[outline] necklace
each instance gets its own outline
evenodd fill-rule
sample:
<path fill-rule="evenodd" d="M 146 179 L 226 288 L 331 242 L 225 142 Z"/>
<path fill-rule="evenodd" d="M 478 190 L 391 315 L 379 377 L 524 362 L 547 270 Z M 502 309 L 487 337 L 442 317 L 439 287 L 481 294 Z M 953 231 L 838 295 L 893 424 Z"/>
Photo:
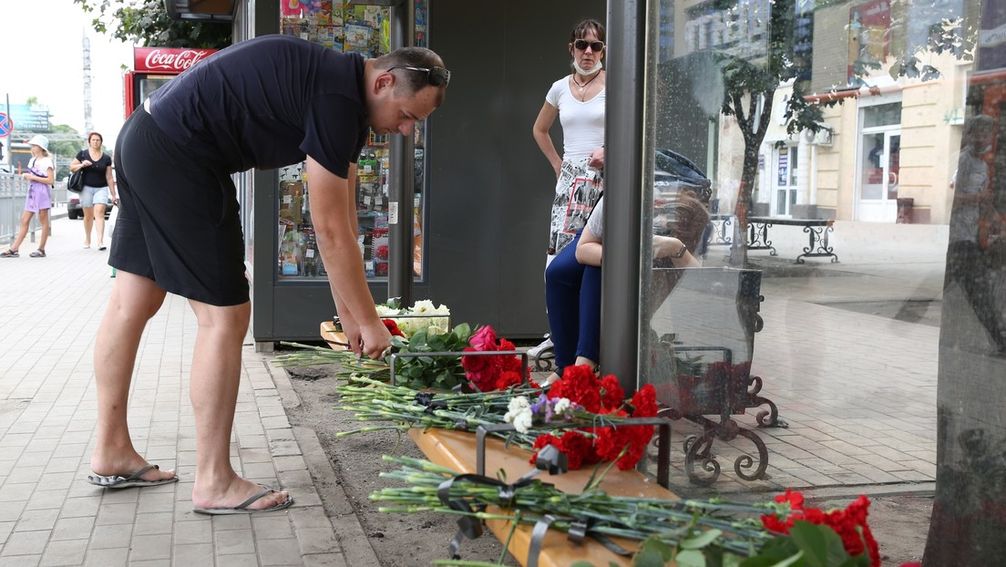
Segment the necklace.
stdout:
<path fill-rule="evenodd" d="M 583 99 L 584 93 L 590 83 L 600 76 L 601 72 L 597 72 L 599 73 L 594 74 L 590 79 L 581 84 L 576 78 L 575 74 L 571 76 L 574 83 L 578 88 L 581 99 Z"/>

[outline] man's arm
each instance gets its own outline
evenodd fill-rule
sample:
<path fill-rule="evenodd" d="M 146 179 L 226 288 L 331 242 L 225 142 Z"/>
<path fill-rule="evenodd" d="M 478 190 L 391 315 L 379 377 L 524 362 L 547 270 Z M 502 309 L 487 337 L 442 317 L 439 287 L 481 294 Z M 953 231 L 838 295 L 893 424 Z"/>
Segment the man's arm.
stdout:
<path fill-rule="evenodd" d="M 355 229 L 355 202 L 348 180 L 337 176 L 308 156 L 307 161 L 308 187 L 310 208 L 320 254 L 326 269 L 334 298 L 352 349 L 358 353 L 362 353 L 377 359 L 390 344 L 390 335 L 378 317 L 365 277 Z"/>

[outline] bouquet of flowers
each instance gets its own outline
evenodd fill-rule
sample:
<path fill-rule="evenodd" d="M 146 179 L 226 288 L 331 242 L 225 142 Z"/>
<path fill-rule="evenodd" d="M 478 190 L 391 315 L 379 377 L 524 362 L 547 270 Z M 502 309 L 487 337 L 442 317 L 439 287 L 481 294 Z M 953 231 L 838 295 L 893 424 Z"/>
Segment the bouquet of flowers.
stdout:
<path fill-rule="evenodd" d="M 581 494 L 567 494 L 537 479 L 508 484 L 499 479 L 470 474 L 460 475 L 455 471 L 423 460 L 384 456 L 385 460 L 400 465 L 398 470 L 380 475 L 404 483 L 406 487 L 390 487 L 373 492 L 369 498 L 382 504 L 379 511 L 393 513 L 435 512 L 461 516 L 476 522 L 494 518 L 510 522 L 513 530 L 520 524 L 534 525 L 547 516 L 552 518 L 548 528 L 563 531 L 579 530 L 587 537 L 610 543 L 609 536 L 640 541 L 633 565 L 706 565 L 816 567 L 863 567 L 880 565 L 879 553 L 866 522 L 869 500 L 863 495 L 844 510 L 823 511 L 804 507 L 802 496 L 790 490 L 770 502 L 749 504 L 719 500 L 665 499 L 613 496 L 599 489 L 603 475 L 592 477 Z M 497 507 L 488 513 L 487 506 Z"/>
<path fill-rule="evenodd" d="M 380 317 L 394 321 L 405 336 L 410 337 L 418 331 L 425 329 L 430 334 L 445 334 L 450 328 L 450 310 L 444 303 L 436 307 L 431 300 L 418 300 L 410 307 L 404 307 L 399 304 L 398 298 L 391 298 L 386 303 L 377 305 L 377 312 Z"/>
<path fill-rule="evenodd" d="M 525 375 L 529 375 L 528 369 L 522 367 L 522 360 L 520 356 L 512 355 L 497 355 L 495 356 L 462 356 L 461 361 L 466 377 L 474 390 L 480 391 L 503 390 L 522 383 Z M 514 344 L 502 337 L 498 338 L 492 326 L 487 325 L 478 329 L 469 340 L 469 345 L 463 348 L 463 352 L 515 352 L 516 348 Z"/>
<path fill-rule="evenodd" d="M 510 443 L 536 452 L 550 443 L 566 456 L 570 470 L 602 462 L 613 461 L 622 470 L 633 468 L 641 459 L 654 432 L 653 426 L 632 424 L 625 420 L 630 417 L 651 417 L 656 415 L 657 407 L 652 386 L 644 386 L 627 402 L 613 374 L 598 380 L 587 367 L 569 367 L 562 378 L 547 392 L 533 387 L 517 386 L 504 390 L 471 393 L 419 392 L 407 387 L 391 385 L 359 376 L 349 378 L 348 384 L 337 386 L 342 408 L 355 412 L 357 420 L 372 423 L 376 421 L 393 422 L 382 426 L 369 425 L 340 435 L 387 429 L 406 430 L 413 427 L 474 430 L 480 425 L 513 424 L 515 431 L 494 434 Z"/>
<path fill-rule="evenodd" d="M 294 343 L 281 344 L 297 347 L 299 352 L 280 356 L 275 359 L 277 366 L 305 366 L 338 363 L 344 367 L 339 376 L 363 375 L 375 379 L 390 381 L 391 369 L 391 354 L 397 354 L 395 362 L 395 382 L 416 389 L 430 388 L 448 390 L 464 385 L 473 391 L 489 391 L 509 388 L 523 383 L 527 370 L 522 367 L 521 356 L 512 354 L 465 356 L 461 353 L 488 352 L 515 352 L 513 343 L 497 337 L 491 326 L 481 327 L 473 334 L 469 325 L 464 323 L 447 332 L 434 325 L 422 328 L 413 327 L 410 335 L 403 327 L 405 319 L 383 318 L 383 322 L 392 335 L 391 352 L 384 360 L 377 361 L 359 358 L 350 351 L 339 351 Z M 432 353 L 447 353 L 439 356 Z"/>

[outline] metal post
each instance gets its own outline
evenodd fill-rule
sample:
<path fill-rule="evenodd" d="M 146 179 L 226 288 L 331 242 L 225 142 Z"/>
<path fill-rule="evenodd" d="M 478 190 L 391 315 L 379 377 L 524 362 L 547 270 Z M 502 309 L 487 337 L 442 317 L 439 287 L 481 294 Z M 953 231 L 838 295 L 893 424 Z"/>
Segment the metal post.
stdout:
<path fill-rule="evenodd" d="M 388 297 L 400 297 L 403 305 L 410 305 L 413 300 L 413 246 L 414 188 L 414 140 L 412 136 L 393 135 L 391 139 L 389 160 L 390 164 L 389 189 L 389 254 Z M 414 10 L 413 0 L 404 0 L 392 6 L 391 31 L 391 48 L 395 49 L 413 44 L 413 26 L 409 28 Z"/>
<path fill-rule="evenodd" d="M 637 390 L 640 307 L 641 233 L 641 206 L 643 190 L 643 154 L 646 30 L 647 0 L 626 0 L 608 3 L 608 46 L 607 55 L 605 142 L 606 154 L 605 174 L 604 263 L 602 274 L 602 340 L 600 346 L 600 360 L 605 373 L 615 373 L 628 395 Z"/>

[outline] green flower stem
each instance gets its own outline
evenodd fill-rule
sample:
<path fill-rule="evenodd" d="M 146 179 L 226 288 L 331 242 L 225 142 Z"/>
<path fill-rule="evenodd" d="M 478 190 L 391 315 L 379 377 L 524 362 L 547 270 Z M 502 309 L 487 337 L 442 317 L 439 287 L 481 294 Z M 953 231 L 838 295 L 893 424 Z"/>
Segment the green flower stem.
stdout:
<path fill-rule="evenodd" d="M 558 518 L 552 527 L 566 532 L 575 521 L 589 521 L 593 533 L 641 541 L 653 535 L 671 546 L 705 531 L 715 529 L 723 533 L 712 544 L 726 551 L 742 556 L 750 556 L 772 537 L 753 519 L 770 509 L 770 505 L 748 505 L 739 503 L 666 500 L 610 496 L 598 490 L 579 495 L 567 495 L 548 485 L 535 481 L 516 490 L 514 500 L 501 501 L 499 487 L 462 482 L 451 485 L 450 498 L 468 501 L 473 508 L 488 505 L 500 507 L 500 512 L 491 513 L 476 511 L 470 513 L 452 509 L 442 504 L 436 494 L 441 481 L 455 476 L 454 471 L 416 459 L 384 457 L 388 461 L 402 466 L 397 471 L 382 473 L 382 477 L 406 482 L 406 488 L 385 488 L 372 494 L 371 499 L 389 503 L 380 510 L 412 512 L 433 512 L 531 524 L 548 513 Z M 748 515 L 750 520 L 732 521 L 714 516 L 727 513 Z"/>

